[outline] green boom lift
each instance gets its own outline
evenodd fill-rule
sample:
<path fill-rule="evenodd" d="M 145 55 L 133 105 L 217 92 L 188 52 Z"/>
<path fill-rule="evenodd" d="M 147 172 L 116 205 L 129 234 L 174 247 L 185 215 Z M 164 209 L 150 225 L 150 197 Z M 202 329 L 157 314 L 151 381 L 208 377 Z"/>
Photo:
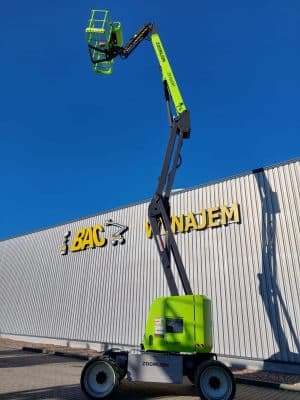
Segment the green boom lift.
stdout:
<path fill-rule="evenodd" d="M 150 38 L 161 69 L 164 92 L 171 129 L 164 161 L 156 190 L 148 209 L 148 216 L 169 288 L 171 296 L 156 299 L 150 306 L 141 350 L 139 354 L 133 354 L 121 349 L 111 349 L 88 361 L 84 367 L 81 376 L 81 387 L 88 399 L 104 399 L 111 396 L 125 377 L 129 381 L 169 383 L 182 383 L 185 375 L 196 385 L 201 399 L 210 400 L 229 400 L 234 398 L 235 390 L 235 382 L 231 371 L 223 364 L 217 360 L 216 354 L 212 353 L 212 337 L 211 302 L 205 295 L 193 294 L 171 227 L 169 199 L 176 171 L 181 162 L 180 152 L 184 139 L 190 138 L 190 114 L 185 105 L 160 38 L 153 23 L 146 23 L 124 46 L 121 24 L 110 20 L 109 10 L 93 10 L 85 32 L 94 73 L 107 75 L 111 74 L 115 57 L 127 58 L 144 39 Z M 171 258 L 172 256 L 185 294 L 180 296 L 171 268 Z M 167 236 L 164 241 L 161 235 L 161 224 Z"/>

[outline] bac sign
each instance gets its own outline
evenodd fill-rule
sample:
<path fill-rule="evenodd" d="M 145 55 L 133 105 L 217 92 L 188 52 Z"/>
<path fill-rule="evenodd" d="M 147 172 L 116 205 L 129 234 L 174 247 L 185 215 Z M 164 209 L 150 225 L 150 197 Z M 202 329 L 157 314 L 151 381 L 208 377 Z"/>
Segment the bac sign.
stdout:
<path fill-rule="evenodd" d="M 71 246 L 71 251 L 74 252 L 84 250 L 88 248 L 102 247 L 106 245 L 107 241 L 106 237 L 101 237 L 99 233 L 104 232 L 104 227 L 101 225 L 96 225 L 90 227 L 78 229 L 75 236 Z"/>
<path fill-rule="evenodd" d="M 83 228 L 77 230 L 70 246 L 70 252 L 76 252 L 81 251 L 89 248 L 104 247 L 108 241 L 114 246 L 118 244 L 124 244 L 125 242 L 124 233 L 128 230 L 128 226 L 119 223 L 112 220 L 113 219 L 109 219 L 105 221 L 104 226 L 100 224 Z M 61 255 L 67 255 L 69 248 L 68 244 L 71 233 L 70 231 L 67 231 L 64 236 L 64 244 L 61 248 Z M 108 232 L 110 231 L 109 239 L 107 239 L 104 227 L 112 227 L 112 229 L 108 228 Z"/>

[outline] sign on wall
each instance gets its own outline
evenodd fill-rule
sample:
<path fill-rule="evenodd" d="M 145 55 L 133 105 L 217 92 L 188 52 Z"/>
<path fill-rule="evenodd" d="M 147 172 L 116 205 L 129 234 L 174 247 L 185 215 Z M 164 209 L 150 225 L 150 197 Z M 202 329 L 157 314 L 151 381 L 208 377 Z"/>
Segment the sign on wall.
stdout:
<path fill-rule="evenodd" d="M 64 238 L 64 243 L 60 250 L 62 255 L 66 255 L 69 251 L 73 253 L 91 248 L 101 248 L 105 246 L 109 243 L 114 246 L 125 243 L 125 238 L 124 234 L 129 230 L 128 226 L 112 220 L 108 218 L 103 225 L 99 224 L 92 226 L 80 228 L 77 230 L 72 241 L 70 243 L 71 231 L 66 231 Z M 186 214 L 175 215 L 171 216 L 171 229 L 174 234 L 181 233 L 186 233 L 192 231 L 200 231 L 209 228 L 215 228 L 228 225 L 230 223 L 240 223 L 240 208 L 238 203 L 233 203 L 231 206 L 221 205 L 198 211 L 190 211 Z M 152 238 L 153 234 L 148 220 L 145 224 L 145 232 L 147 238 Z"/>
<path fill-rule="evenodd" d="M 171 229 L 174 234 L 190 232 L 192 230 L 200 231 L 209 228 L 214 228 L 228 225 L 230 223 L 240 223 L 240 208 L 238 203 L 234 203 L 230 206 L 222 205 L 201 210 L 196 212 L 190 211 L 186 214 L 188 215 L 182 214 L 178 216 L 171 216 Z M 153 234 L 151 227 L 149 222 L 145 222 L 145 229 L 147 238 L 152 238 Z"/>
<path fill-rule="evenodd" d="M 124 245 L 125 241 L 124 233 L 128 230 L 128 226 L 124 225 L 112 220 L 113 219 L 109 219 L 105 221 L 104 225 L 98 224 L 96 225 L 78 229 L 75 234 L 74 238 L 72 242 L 69 247 L 69 239 L 72 231 L 67 231 L 64 236 L 64 243 L 61 249 L 61 254 L 64 255 L 68 254 L 68 251 L 75 252 L 85 250 L 88 248 L 104 247 L 109 241 L 114 247 L 118 244 Z M 107 237 L 102 234 L 106 232 L 104 226 L 112 228 L 110 236 L 108 240 Z"/>

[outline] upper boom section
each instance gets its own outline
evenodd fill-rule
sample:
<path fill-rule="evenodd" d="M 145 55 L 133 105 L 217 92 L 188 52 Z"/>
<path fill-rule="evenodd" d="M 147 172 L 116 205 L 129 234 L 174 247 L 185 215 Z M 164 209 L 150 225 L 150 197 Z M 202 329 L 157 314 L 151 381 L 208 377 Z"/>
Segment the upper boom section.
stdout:
<path fill-rule="evenodd" d="M 118 56 L 126 59 L 144 39 L 150 36 L 152 44 L 160 66 L 161 67 L 162 79 L 166 85 L 178 117 L 187 110 L 165 51 L 160 38 L 153 23 L 146 23 L 123 47 L 123 38 L 120 22 L 114 22 L 109 19 L 109 12 L 106 10 L 92 10 L 92 16 L 89 21 L 89 25 L 86 29 L 86 34 L 90 55 L 94 70 L 97 73 L 108 74 L 112 73 L 112 61 Z"/>
<path fill-rule="evenodd" d="M 154 49 L 161 68 L 162 76 L 163 81 L 167 82 L 169 92 L 173 102 L 175 108 L 178 116 L 188 109 L 185 105 L 174 75 L 165 51 L 158 33 L 151 33 L 151 41 Z"/>

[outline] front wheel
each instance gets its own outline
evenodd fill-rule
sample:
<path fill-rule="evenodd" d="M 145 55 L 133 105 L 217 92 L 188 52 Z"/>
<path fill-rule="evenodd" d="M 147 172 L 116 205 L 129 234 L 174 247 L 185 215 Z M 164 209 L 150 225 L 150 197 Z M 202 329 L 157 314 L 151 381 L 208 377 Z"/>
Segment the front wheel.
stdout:
<path fill-rule="evenodd" d="M 201 400 L 230 400 L 234 398 L 236 387 L 235 381 L 232 372 L 225 365 L 218 361 L 213 360 L 209 360 L 202 363 L 198 366 L 195 375 L 195 384 L 198 390 Z"/>
<path fill-rule="evenodd" d="M 96 400 L 101 399 L 108 399 L 115 391 L 118 388 L 120 380 L 119 369 L 117 365 L 114 360 L 108 357 L 104 356 L 105 357 L 95 357 L 88 361 L 84 367 L 81 374 L 81 380 L 80 382 L 82 390 L 88 399 Z"/>

